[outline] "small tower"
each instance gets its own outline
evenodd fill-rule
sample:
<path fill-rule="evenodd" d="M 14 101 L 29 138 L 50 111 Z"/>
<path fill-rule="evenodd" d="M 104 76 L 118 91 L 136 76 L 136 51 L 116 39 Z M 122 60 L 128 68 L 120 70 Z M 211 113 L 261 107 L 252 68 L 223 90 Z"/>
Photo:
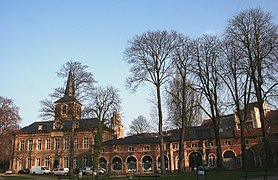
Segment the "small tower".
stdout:
<path fill-rule="evenodd" d="M 81 119 L 81 108 L 82 104 L 76 99 L 74 95 L 75 93 L 75 89 L 73 75 L 71 70 L 70 69 L 69 73 L 66 86 L 64 97 L 54 102 L 55 104 L 55 121 L 61 121 L 72 120 L 73 118 L 77 119 Z"/>
<path fill-rule="evenodd" d="M 114 111 L 113 116 L 111 120 L 112 126 L 113 131 L 114 129 L 114 134 L 117 139 L 124 138 L 124 129 L 122 124 L 121 117 L 119 112 L 115 112 Z"/>

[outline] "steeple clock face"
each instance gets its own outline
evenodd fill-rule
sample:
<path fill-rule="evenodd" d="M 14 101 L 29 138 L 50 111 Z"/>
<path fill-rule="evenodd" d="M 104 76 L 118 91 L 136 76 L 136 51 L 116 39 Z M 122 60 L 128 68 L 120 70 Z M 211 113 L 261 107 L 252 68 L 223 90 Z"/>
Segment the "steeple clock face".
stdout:
<path fill-rule="evenodd" d="M 62 129 L 63 128 L 63 124 L 61 120 L 60 119 L 58 120 L 55 122 L 54 122 L 53 126 L 54 124 L 55 129 Z"/>

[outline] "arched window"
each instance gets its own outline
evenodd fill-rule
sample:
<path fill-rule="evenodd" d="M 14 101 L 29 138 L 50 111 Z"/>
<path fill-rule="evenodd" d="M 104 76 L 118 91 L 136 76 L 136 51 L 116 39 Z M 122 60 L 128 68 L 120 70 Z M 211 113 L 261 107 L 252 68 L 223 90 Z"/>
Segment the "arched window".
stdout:
<path fill-rule="evenodd" d="M 120 158 L 118 157 L 114 157 L 112 161 L 112 170 L 118 172 L 122 170 L 122 162 Z"/>
<path fill-rule="evenodd" d="M 191 170 L 195 170 L 193 169 L 196 168 L 201 165 L 202 165 L 202 158 L 201 154 L 197 152 L 194 152 L 190 154 L 189 157 L 189 167 Z"/>
<path fill-rule="evenodd" d="M 142 160 L 143 171 L 145 172 L 149 172 L 152 171 L 152 158 L 149 156 L 144 156 Z"/>
<path fill-rule="evenodd" d="M 216 164 L 215 159 L 215 155 L 213 154 L 209 154 L 208 157 L 208 166 L 211 167 L 215 167 Z"/>
<path fill-rule="evenodd" d="M 176 156 L 175 161 L 175 170 L 178 170 L 179 168 L 179 158 L 180 157 Z"/>
<path fill-rule="evenodd" d="M 235 154 L 231 151 L 226 151 L 224 154 L 224 158 L 235 158 Z"/>
<path fill-rule="evenodd" d="M 107 170 L 107 160 L 105 158 L 101 157 L 99 160 L 99 166 L 104 169 Z"/>
<path fill-rule="evenodd" d="M 168 168 L 168 158 L 165 154 L 164 156 L 165 169 L 167 172 Z M 158 170 L 160 170 L 161 158 L 161 156 L 159 156 L 158 161 Z"/>
<path fill-rule="evenodd" d="M 127 163 L 128 171 L 131 172 L 136 172 L 137 170 L 137 162 L 135 157 L 131 156 L 127 158 Z"/>
<path fill-rule="evenodd" d="M 235 169 L 236 167 L 236 160 L 234 152 L 230 151 L 226 151 L 223 156 L 223 165 L 225 169 Z"/>

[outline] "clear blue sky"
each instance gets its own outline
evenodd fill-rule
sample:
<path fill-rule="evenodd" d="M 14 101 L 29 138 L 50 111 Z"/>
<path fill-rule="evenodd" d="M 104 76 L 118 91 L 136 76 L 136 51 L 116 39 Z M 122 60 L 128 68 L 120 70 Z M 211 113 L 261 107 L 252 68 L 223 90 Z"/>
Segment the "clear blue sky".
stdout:
<path fill-rule="evenodd" d="M 148 99 L 150 93 L 148 88 L 139 88 L 136 94 L 131 94 L 124 87 L 125 80 L 128 76 L 129 66 L 123 59 L 123 52 L 129 39 L 148 30 L 174 30 L 194 38 L 206 33 L 221 34 L 224 30 L 228 20 L 241 11 L 253 7 L 260 7 L 267 12 L 271 12 L 274 17 L 274 22 L 278 25 L 278 0 L 272 0 L 74 0 L 0 0 L 0 74 L 1 80 L 0 95 L 14 100 L 15 104 L 20 108 L 20 114 L 22 118 L 21 126 L 25 126 L 39 120 L 40 101 L 47 97 L 55 88 L 63 85 L 63 80 L 57 77 L 56 73 L 62 65 L 71 60 L 80 62 L 89 66 L 89 71 L 93 74 L 99 85 L 105 85 L 110 84 L 119 89 L 122 100 L 122 106 L 123 122 L 126 129 L 132 120 L 140 115 L 150 118 L 150 105 Z"/>

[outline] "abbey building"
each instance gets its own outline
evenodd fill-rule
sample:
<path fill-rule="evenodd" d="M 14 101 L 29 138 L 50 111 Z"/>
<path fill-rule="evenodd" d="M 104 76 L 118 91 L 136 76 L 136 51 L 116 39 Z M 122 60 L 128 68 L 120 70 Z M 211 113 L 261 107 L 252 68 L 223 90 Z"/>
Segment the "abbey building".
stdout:
<path fill-rule="evenodd" d="M 30 168 L 35 165 L 48 166 L 51 170 L 55 167 L 70 167 L 70 150 L 73 149 L 73 164 L 74 168 L 92 167 L 92 157 L 94 141 L 94 136 L 97 130 L 99 122 L 97 118 L 82 119 L 81 115 L 82 105 L 74 96 L 72 73 L 69 74 L 64 97 L 54 102 L 55 106 L 55 117 L 53 121 L 45 121 L 35 122 L 21 129 L 15 136 L 13 143 L 12 159 L 10 165 L 13 170 L 17 171 L 23 168 Z M 104 127 L 103 138 L 104 142 L 102 148 L 100 149 L 99 166 L 107 170 L 107 173 L 112 174 L 141 173 L 154 173 L 160 171 L 160 160 L 159 141 L 157 133 L 147 133 L 125 137 L 122 121 L 119 113 L 115 112 L 113 117 L 111 117 L 111 127 Z M 184 163 L 187 169 L 191 169 L 195 166 L 200 165 L 205 165 L 209 168 L 216 168 L 216 145 L 211 120 L 204 120 L 200 126 L 192 127 L 188 127 L 185 139 Z M 242 166 L 241 158 L 240 133 L 238 118 L 233 113 L 222 117 L 219 131 L 221 139 L 222 153 L 224 168 L 229 169 L 236 169 Z M 245 132 L 247 151 L 247 163 L 251 168 L 264 166 L 267 163 L 262 140 L 261 126 L 256 103 L 251 103 L 248 109 L 248 119 Z M 180 131 L 176 129 L 164 132 L 165 166 L 167 170 L 172 172 L 178 170 L 178 162 Z M 274 122 L 274 125 L 270 125 L 268 130 L 272 151 L 273 162 L 277 167 L 278 159 L 278 130 L 277 126 L 278 118 L 278 110 L 270 110 L 266 102 L 265 105 L 265 113 L 268 121 Z"/>

